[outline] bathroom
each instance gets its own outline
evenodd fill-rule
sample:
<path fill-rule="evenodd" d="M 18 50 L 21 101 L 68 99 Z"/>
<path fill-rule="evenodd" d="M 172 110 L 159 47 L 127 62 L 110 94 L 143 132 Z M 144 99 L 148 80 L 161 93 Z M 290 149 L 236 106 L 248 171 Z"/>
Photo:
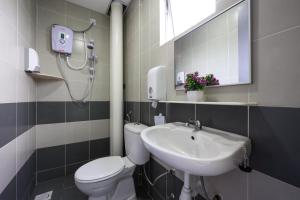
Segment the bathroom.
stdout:
<path fill-rule="evenodd" d="M 186 200 L 300 200 L 300 160 L 299 153 L 300 89 L 298 81 L 300 74 L 300 38 L 300 0 L 191 0 L 187 1 L 169 0 L 2 0 L 0 4 L 0 92 L 0 200 L 115 200 L 144 199 L 163 200 L 175 199 Z"/>

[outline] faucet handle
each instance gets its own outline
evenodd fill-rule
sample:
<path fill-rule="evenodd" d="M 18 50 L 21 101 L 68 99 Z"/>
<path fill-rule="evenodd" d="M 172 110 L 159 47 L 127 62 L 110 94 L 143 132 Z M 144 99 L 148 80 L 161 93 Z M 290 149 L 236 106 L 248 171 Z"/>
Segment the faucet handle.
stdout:
<path fill-rule="evenodd" d="M 193 127 L 197 130 L 201 130 L 202 129 L 202 125 L 201 121 L 197 120 L 194 120 L 190 118 L 186 123 L 185 125 L 188 126 L 193 125 Z"/>

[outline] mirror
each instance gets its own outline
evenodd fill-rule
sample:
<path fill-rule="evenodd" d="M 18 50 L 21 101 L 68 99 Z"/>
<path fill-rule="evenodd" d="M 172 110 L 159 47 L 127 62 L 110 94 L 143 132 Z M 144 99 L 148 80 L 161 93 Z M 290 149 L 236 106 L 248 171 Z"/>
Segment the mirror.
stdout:
<path fill-rule="evenodd" d="M 251 48 L 250 44 L 251 39 L 250 28 L 250 2 L 247 0 L 240 2 L 220 13 L 214 16 L 205 22 L 202 22 L 198 27 L 175 41 L 174 48 L 175 70 L 175 84 L 176 90 L 183 90 L 186 77 L 187 74 L 198 72 L 200 76 L 205 76 L 211 74 L 220 82 L 212 87 L 245 84 L 251 84 Z"/>

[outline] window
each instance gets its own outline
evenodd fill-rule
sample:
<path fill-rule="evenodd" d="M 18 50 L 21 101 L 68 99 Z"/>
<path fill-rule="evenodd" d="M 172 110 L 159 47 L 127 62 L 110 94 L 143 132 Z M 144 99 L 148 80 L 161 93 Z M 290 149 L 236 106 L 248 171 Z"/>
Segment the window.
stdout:
<path fill-rule="evenodd" d="M 216 6 L 216 0 L 160 0 L 160 45 L 162 45 L 170 40 L 186 31 L 200 22 L 215 12 Z"/>

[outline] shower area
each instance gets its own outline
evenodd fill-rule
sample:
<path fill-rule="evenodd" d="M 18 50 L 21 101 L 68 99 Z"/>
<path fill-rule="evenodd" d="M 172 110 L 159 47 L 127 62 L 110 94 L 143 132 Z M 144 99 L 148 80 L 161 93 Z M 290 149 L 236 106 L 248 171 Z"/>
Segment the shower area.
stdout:
<path fill-rule="evenodd" d="M 36 135 L 37 159 L 37 174 L 36 179 L 38 183 L 53 178 L 73 173 L 77 166 L 79 166 L 90 160 L 100 156 L 109 154 L 109 66 L 109 17 L 105 15 L 66 1 L 55 1 L 37 0 L 36 49 L 39 55 L 42 74 L 48 74 L 62 78 L 55 80 L 42 80 L 36 81 L 37 115 Z"/>

